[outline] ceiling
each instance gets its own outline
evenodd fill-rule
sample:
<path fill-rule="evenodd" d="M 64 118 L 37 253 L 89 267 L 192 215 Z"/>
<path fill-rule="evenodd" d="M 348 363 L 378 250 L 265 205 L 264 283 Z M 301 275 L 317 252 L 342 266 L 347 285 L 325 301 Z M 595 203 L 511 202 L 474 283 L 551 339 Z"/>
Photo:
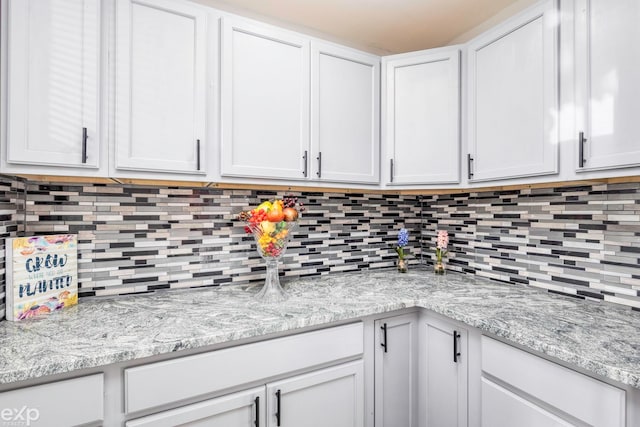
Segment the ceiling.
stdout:
<path fill-rule="evenodd" d="M 488 27 L 490 23 L 495 23 L 523 9 L 535 0 L 194 0 L 200 3 L 210 5 L 231 12 L 267 21 L 301 31 L 310 30 L 312 34 L 378 54 L 398 53 L 438 47 L 466 41 Z"/>

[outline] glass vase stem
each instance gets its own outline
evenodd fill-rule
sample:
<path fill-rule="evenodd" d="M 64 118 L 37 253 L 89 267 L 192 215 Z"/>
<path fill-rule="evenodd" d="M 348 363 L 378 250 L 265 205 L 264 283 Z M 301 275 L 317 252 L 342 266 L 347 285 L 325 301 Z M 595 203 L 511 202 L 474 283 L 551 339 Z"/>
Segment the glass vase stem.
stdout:
<path fill-rule="evenodd" d="M 265 259 L 266 263 L 266 274 L 265 283 L 263 287 L 257 295 L 257 298 L 268 303 L 280 302 L 284 301 L 288 298 L 280 284 L 278 270 L 278 259 Z"/>

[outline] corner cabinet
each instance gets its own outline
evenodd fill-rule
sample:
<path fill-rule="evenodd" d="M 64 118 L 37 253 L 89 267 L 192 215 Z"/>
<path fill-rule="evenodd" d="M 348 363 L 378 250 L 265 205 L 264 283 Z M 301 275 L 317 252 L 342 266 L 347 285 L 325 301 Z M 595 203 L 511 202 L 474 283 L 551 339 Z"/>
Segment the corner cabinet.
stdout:
<path fill-rule="evenodd" d="M 558 92 L 559 69 L 558 50 L 558 13 L 556 0 L 549 0 L 527 10 L 506 23 L 495 28 L 473 40 L 468 46 L 468 144 L 467 169 L 469 182 L 475 182 L 540 175 L 554 174 L 558 172 L 559 109 Z"/>
<path fill-rule="evenodd" d="M 460 49 L 445 48 L 402 55 L 386 57 L 383 63 L 384 74 L 383 81 L 385 97 L 383 103 L 383 136 L 387 154 L 383 164 L 389 168 L 386 183 L 391 184 L 434 184 L 459 183 L 460 176 Z"/>
<path fill-rule="evenodd" d="M 101 89 L 101 4 L 100 0 L 64 1 L 9 0 L 2 3 L 2 15 L 7 17 L 3 24 L 3 36 L 5 40 L 2 62 L 6 68 L 6 75 L 3 68 L 3 88 L 6 92 L 6 111 L 2 114 L 6 132 L 6 148 L 2 156 L 8 165 L 27 165 L 56 166 L 93 169 L 92 174 L 100 166 L 101 122 L 100 117 Z"/>
<path fill-rule="evenodd" d="M 638 112 L 640 108 L 640 84 L 637 79 L 640 74 L 640 45 L 635 41 L 640 40 L 640 29 L 637 24 L 640 19 L 640 3 L 636 0 L 618 0 L 614 2 L 603 0 L 575 0 L 575 66 L 577 117 L 577 153 L 578 161 L 575 166 L 580 171 L 636 166 L 640 165 L 640 134 L 636 129 Z"/>
<path fill-rule="evenodd" d="M 327 43 L 311 42 L 311 165 L 312 179 L 322 181 L 364 183 L 379 183 L 379 94 L 380 58 Z"/>
<path fill-rule="evenodd" d="M 174 0 L 116 0 L 115 103 L 115 171 L 126 170 L 173 173 L 205 174 L 206 142 L 205 135 L 206 97 L 207 13 L 205 9 L 191 3 Z"/>
<path fill-rule="evenodd" d="M 396 316 L 378 320 L 374 322 L 375 338 L 374 362 L 375 376 L 374 380 L 375 410 L 375 426 L 380 427 L 418 427 L 418 366 L 417 362 L 418 348 L 418 318 L 416 313 L 410 313 L 405 315 Z"/>
<path fill-rule="evenodd" d="M 420 338 L 422 343 L 420 349 L 420 363 L 421 379 L 425 382 L 420 388 L 420 400 L 422 427 L 437 427 L 441 426 L 458 427 L 466 427 L 468 423 L 468 363 L 469 357 L 468 332 L 458 326 L 427 313 L 423 313 L 420 322 Z"/>
<path fill-rule="evenodd" d="M 310 86 L 309 61 L 309 40 L 296 34 L 265 25 L 256 24 L 249 21 L 225 17 L 222 21 L 221 114 L 221 176 L 287 179 L 301 179 L 308 176 L 309 124 L 309 90 Z"/>

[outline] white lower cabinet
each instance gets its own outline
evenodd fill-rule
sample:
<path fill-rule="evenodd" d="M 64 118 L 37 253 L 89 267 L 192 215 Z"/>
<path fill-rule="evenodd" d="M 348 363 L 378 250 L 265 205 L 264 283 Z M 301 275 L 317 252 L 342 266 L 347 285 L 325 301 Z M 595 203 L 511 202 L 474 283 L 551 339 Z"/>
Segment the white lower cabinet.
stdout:
<path fill-rule="evenodd" d="M 418 321 L 416 312 L 377 320 L 374 324 L 375 332 L 374 349 L 375 381 L 375 427 L 416 427 L 418 410 L 417 394 L 418 374 L 417 358 L 418 332 Z"/>
<path fill-rule="evenodd" d="M 360 360 L 271 383 L 266 385 L 267 395 L 267 427 L 364 427 L 364 397 L 363 362 Z"/>
<path fill-rule="evenodd" d="M 125 427 L 170 427 L 178 425 L 217 427 L 257 427 L 261 426 L 274 427 L 364 427 L 364 397 L 363 362 L 360 360 L 296 376 L 262 386 L 162 412 L 127 422 Z"/>
<path fill-rule="evenodd" d="M 94 374 L 87 376 L 21 388 L 0 393 L 0 425 L 5 426 L 62 427 L 82 425 L 87 426 L 101 425 L 104 418 L 104 403 L 105 395 L 103 374 Z"/>
<path fill-rule="evenodd" d="M 513 393 L 497 384 L 483 377 L 482 382 L 482 426 L 499 426 L 542 427 L 570 426 L 572 425 L 554 415 L 530 401 Z"/>
<path fill-rule="evenodd" d="M 420 364 L 421 376 L 425 383 L 421 388 L 420 405 L 424 405 L 422 426 L 433 427 L 447 426 L 454 427 L 462 427 L 468 424 L 467 410 L 468 392 L 468 332 L 454 324 L 431 316 L 428 313 L 422 316 L 421 325 L 421 351 Z"/>
<path fill-rule="evenodd" d="M 167 411 L 127 422 L 125 427 L 172 427 L 178 425 L 187 425 L 191 427 L 205 426 L 210 427 L 239 427 L 264 425 L 265 413 L 265 387 L 259 387 L 244 391 Z"/>
<path fill-rule="evenodd" d="M 482 426 L 489 427 L 532 426 L 565 426 L 570 425 L 602 427 L 625 427 L 626 401 L 625 391 L 488 337 L 482 336 Z"/>
<path fill-rule="evenodd" d="M 363 326 L 362 321 L 351 324 L 302 333 L 128 368 L 124 370 L 124 401 L 128 427 L 152 427 L 183 425 L 195 426 L 246 427 L 270 426 L 275 427 L 364 427 L 364 407 Z M 227 394 L 243 388 L 247 390 Z"/>

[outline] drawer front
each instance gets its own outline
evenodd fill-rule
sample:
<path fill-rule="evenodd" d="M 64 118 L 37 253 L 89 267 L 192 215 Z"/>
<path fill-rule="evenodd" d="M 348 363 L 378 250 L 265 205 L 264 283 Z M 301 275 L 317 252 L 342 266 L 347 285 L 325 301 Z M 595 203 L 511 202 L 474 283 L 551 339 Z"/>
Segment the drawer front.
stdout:
<path fill-rule="evenodd" d="M 187 357 L 146 365 L 125 370 L 125 403 L 127 412 L 134 412 L 218 391 L 248 383 L 360 355 L 363 353 L 363 324 L 359 323 L 264 341 Z"/>
<path fill-rule="evenodd" d="M 103 402 L 104 398 L 102 373 L 89 376 L 56 382 L 0 393 L 0 425 L 24 425 L 50 427 L 60 426 L 65 427 L 78 425 L 100 423 L 103 419 Z"/>
<path fill-rule="evenodd" d="M 592 426 L 625 426 L 625 391 L 566 368 L 539 357 L 493 339 L 482 336 L 482 371 L 551 406 L 556 408 Z"/>

